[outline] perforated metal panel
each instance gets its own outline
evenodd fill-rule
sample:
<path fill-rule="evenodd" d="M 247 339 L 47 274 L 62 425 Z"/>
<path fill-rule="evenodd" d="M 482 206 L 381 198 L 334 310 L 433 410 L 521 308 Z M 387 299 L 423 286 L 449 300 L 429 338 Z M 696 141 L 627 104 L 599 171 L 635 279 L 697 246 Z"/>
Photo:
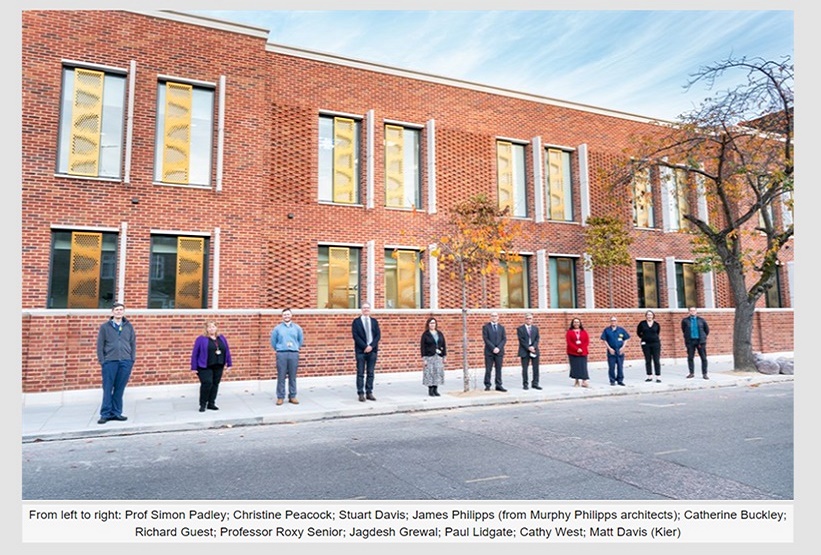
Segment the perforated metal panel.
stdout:
<path fill-rule="evenodd" d="M 205 239 L 193 237 L 178 237 L 177 242 L 177 269 L 175 295 L 175 308 L 203 308 L 203 283 L 204 251 Z"/>
<path fill-rule="evenodd" d="M 100 142 L 104 79 L 104 72 L 77 68 L 74 72 L 74 98 L 72 110 L 72 121 L 68 168 L 68 173 L 74 175 L 97 176 L 99 171 Z"/>
<path fill-rule="evenodd" d="M 549 194 L 549 218 L 556 220 L 565 220 L 564 177 L 563 152 L 555 149 L 549 149 L 547 158 L 548 166 Z"/>
<path fill-rule="evenodd" d="M 193 94 L 193 87 L 189 85 L 169 82 L 166 86 L 163 157 L 163 163 L 162 174 L 164 182 L 184 184 L 189 182 L 190 147 L 191 139 L 191 114 Z"/>
<path fill-rule="evenodd" d="M 397 251 L 397 286 L 398 308 L 417 308 L 416 303 L 416 286 L 418 253 L 411 251 Z"/>
<path fill-rule="evenodd" d="M 336 117 L 334 121 L 334 151 L 333 194 L 334 202 L 345 203 L 356 203 L 355 192 L 355 177 L 354 173 L 355 167 L 355 123 L 353 119 Z"/>
<path fill-rule="evenodd" d="M 102 233 L 78 232 L 73 232 L 71 238 L 71 261 L 69 271 L 69 279 L 67 308 L 98 308 L 99 304 L 100 270 L 101 265 Z"/>
<path fill-rule="evenodd" d="M 390 125 L 387 125 L 385 129 L 385 155 L 386 177 L 386 206 L 393 207 L 403 207 L 405 194 L 404 185 L 404 131 L 402 127 Z"/>
<path fill-rule="evenodd" d="M 512 144 L 508 142 L 497 141 L 497 171 L 498 201 L 500 209 L 508 208 L 513 211 L 513 159 Z"/>
<path fill-rule="evenodd" d="M 350 264 L 350 252 L 348 248 L 340 247 L 329 247 L 329 308 L 348 308 L 348 292 Z"/>

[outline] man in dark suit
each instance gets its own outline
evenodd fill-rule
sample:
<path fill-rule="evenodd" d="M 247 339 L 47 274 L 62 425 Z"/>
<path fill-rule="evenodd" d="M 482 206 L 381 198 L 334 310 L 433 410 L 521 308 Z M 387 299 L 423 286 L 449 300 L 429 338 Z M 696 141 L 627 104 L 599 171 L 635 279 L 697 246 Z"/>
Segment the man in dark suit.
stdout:
<path fill-rule="evenodd" d="M 504 327 L 498 323 L 499 317 L 498 313 L 494 312 L 490 316 L 490 321 L 483 326 L 482 333 L 484 345 L 485 373 L 484 379 L 485 391 L 489 391 L 491 387 L 491 371 L 495 366 L 495 390 L 503 392 L 507 391 L 502 384 L 502 367 L 504 355 L 504 347 L 506 343 L 506 335 Z"/>
<path fill-rule="evenodd" d="M 367 302 L 361 305 L 361 316 L 354 319 L 352 323 L 352 332 L 356 361 L 356 383 L 358 398 L 362 403 L 366 400 L 377 401 L 373 394 L 375 364 L 377 357 L 378 345 L 381 335 L 378 323 L 375 318 L 370 317 L 370 306 Z"/>
<path fill-rule="evenodd" d="M 697 311 L 696 307 L 689 307 L 689 315 L 681 320 L 681 327 L 687 352 L 687 357 L 689 373 L 686 378 L 694 378 L 694 361 L 695 351 L 698 351 L 701 362 L 701 367 L 703 379 L 709 379 L 708 374 L 708 366 L 706 350 L 707 337 L 709 333 L 709 327 L 705 319 L 697 315 Z"/>
<path fill-rule="evenodd" d="M 539 383 L 539 328 L 533 323 L 534 317 L 532 313 L 525 314 L 525 323 L 517 328 L 518 346 L 518 355 L 521 360 L 522 369 L 523 389 L 528 390 L 528 367 L 532 362 L 532 376 L 531 385 L 534 389 L 541 390 Z"/>

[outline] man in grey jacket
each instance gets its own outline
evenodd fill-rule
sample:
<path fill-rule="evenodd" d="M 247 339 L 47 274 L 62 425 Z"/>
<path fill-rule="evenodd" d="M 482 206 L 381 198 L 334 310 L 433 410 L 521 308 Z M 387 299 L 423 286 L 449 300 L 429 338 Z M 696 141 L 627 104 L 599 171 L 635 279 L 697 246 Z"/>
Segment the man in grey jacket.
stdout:
<path fill-rule="evenodd" d="M 110 420 L 123 421 L 127 420 L 126 416 L 122 415 L 124 391 L 130 377 L 136 354 L 136 336 L 133 326 L 124 316 L 125 306 L 121 303 L 113 303 L 112 308 L 112 316 L 100 326 L 97 341 L 97 357 L 102 369 L 102 379 L 103 397 L 98 424 L 104 424 Z"/>

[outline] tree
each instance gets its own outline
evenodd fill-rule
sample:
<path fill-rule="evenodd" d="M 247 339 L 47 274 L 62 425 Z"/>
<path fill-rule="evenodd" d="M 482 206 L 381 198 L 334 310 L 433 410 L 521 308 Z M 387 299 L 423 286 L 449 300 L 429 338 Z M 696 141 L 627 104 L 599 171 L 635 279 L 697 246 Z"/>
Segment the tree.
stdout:
<path fill-rule="evenodd" d="M 484 195 L 476 195 L 450 208 L 449 233 L 439 238 L 436 247 L 431 252 L 444 266 L 450 268 L 450 278 L 459 282 L 461 289 L 463 376 L 464 392 L 469 391 L 467 312 L 468 288 L 470 283 L 493 272 L 500 272 L 502 263 L 520 261 L 521 257 L 513 251 L 513 242 L 520 232 L 519 224 L 507 218 L 509 208 L 499 209 L 496 203 L 490 200 Z"/>
<path fill-rule="evenodd" d="M 697 181 L 710 209 L 709 218 L 690 213 L 683 216 L 690 223 L 698 269 L 722 271 L 727 277 L 734 306 L 733 353 L 735 370 L 755 371 L 751 337 L 756 301 L 775 283 L 779 252 L 793 235 L 793 223 L 776 227 L 772 209 L 779 201 L 791 208 L 793 187 L 794 155 L 793 139 L 794 69 L 790 58 L 786 56 L 780 61 L 739 58 L 731 58 L 702 68 L 690 77 L 687 88 L 703 82 L 711 90 L 719 80 L 740 72 L 744 76 L 736 86 L 716 93 L 691 112 L 682 115 L 663 137 L 645 140 L 633 157 L 633 168 L 655 166 L 686 169 Z"/>
<path fill-rule="evenodd" d="M 613 215 L 589 217 L 586 221 L 587 226 L 584 230 L 585 245 L 588 256 L 585 261 L 585 268 L 590 269 L 595 267 L 606 268 L 608 272 L 608 289 L 609 307 L 614 309 L 613 286 L 613 266 L 628 266 L 632 264 L 632 258 L 629 251 L 629 247 L 633 240 L 628 231 L 626 222 Z"/>

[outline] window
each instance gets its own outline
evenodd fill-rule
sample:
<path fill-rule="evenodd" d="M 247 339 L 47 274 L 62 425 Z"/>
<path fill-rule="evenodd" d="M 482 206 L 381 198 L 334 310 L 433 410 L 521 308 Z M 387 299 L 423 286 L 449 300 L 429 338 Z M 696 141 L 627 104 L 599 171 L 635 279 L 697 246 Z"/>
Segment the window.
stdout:
<path fill-rule="evenodd" d="M 419 130 L 406 128 L 398 125 L 389 124 L 385 126 L 385 152 L 386 206 L 400 208 L 417 208 L 421 207 L 419 145 Z"/>
<path fill-rule="evenodd" d="M 214 128 L 214 89 L 180 82 L 163 81 L 158 84 L 157 124 L 155 144 L 155 181 L 172 184 L 184 184 L 209 186 L 211 182 L 213 132 Z"/>
<path fill-rule="evenodd" d="M 575 268 L 576 262 L 575 258 L 557 257 L 549 257 L 550 304 L 551 308 L 576 308 L 576 272 Z"/>
<path fill-rule="evenodd" d="M 547 169 L 546 173 L 548 181 L 548 219 L 560 221 L 573 221 L 572 185 L 570 169 L 570 153 L 556 149 L 548 149 L 546 161 Z"/>
<path fill-rule="evenodd" d="M 117 234 L 112 232 L 66 231 L 52 231 L 51 260 L 51 270 L 49 286 L 48 308 L 108 308 L 114 300 L 117 253 Z"/>
<path fill-rule="evenodd" d="M 359 271 L 360 249 L 347 247 L 325 246 L 320 246 L 318 253 L 317 308 L 359 308 Z"/>
<path fill-rule="evenodd" d="M 789 191 L 784 193 L 781 198 L 782 218 L 782 227 L 786 228 L 793 223 L 793 209 L 794 211 L 793 191 Z"/>
<path fill-rule="evenodd" d="M 767 289 L 765 295 L 767 308 L 782 308 L 781 299 L 781 285 L 780 266 L 777 266 L 773 283 L 771 287 Z"/>
<path fill-rule="evenodd" d="M 396 250 L 385 250 L 385 292 L 387 308 L 422 308 L 422 277 L 420 263 L 420 253 L 412 250 Z"/>
<path fill-rule="evenodd" d="M 207 308 L 208 239 L 204 237 L 154 235 L 151 239 L 151 259 L 149 273 L 149 297 L 148 308 L 165 308 L 192 309 Z"/>
<path fill-rule="evenodd" d="M 641 170 L 637 170 L 633 176 L 633 213 L 634 225 L 637 227 L 650 228 L 654 228 L 653 201 L 652 188 L 649 167 Z"/>
<path fill-rule="evenodd" d="M 57 170 L 60 174 L 117 179 L 121 177 L 124 139 L 125 74 L 108 73 L 101 70 L 76 67 L 63 67 Z"/>
<path fill-rule="evenodd" d="M 525 174 L 525 146 L 504 141 L 497 141 L 497 186 L 499 209 L 509 208 L 510 215 L 517 217 L 527 217 L 527 212 Z"/>
<path fill-rule="evenodd" d="M 658 308 L 660 304 L 659 299 L 658 274 L 658 263 L 647 261 L 637 261 L 638 302 L 639 308 Z"/>
<path fill-rule="evenodd" d="M 677 304 L 678 308 L 685 308 L 698 306 L 696 292 L 696 276 L 693 263 L 679 263 L 675 263 L 677 296 Z"/>
<path fill-rule="evenodd" d="M 502 263 L 503 272 L 500 277 L 501 296 L 501 308 L 529 308 L 529 300 L 528 257 L 523 257 L 518 261 L 508 261 Z"/>
<path fill-rule="evenodd" d="M 690 213 L 690 206 L 687 194 L 687 173 L 684 169 L 676 168 L 673 172 L 673 178 L 671 182 L 669 191 L 670 197 L 670 202 L 671 216 L 670 220 L 671 224 L 671 230 L 679 230 L 688 229 L 689 223 L 683 216 Z M 687 305 L 691 307 L 696 305 Z"/>
<path fill-rule="evenodd" d="M 357 120 L 344 117 L 321 116 L 319 122 L 319 200 L 330 202 L 348 204 L 359 204 L 359 146 L 360 124 Z"/>

